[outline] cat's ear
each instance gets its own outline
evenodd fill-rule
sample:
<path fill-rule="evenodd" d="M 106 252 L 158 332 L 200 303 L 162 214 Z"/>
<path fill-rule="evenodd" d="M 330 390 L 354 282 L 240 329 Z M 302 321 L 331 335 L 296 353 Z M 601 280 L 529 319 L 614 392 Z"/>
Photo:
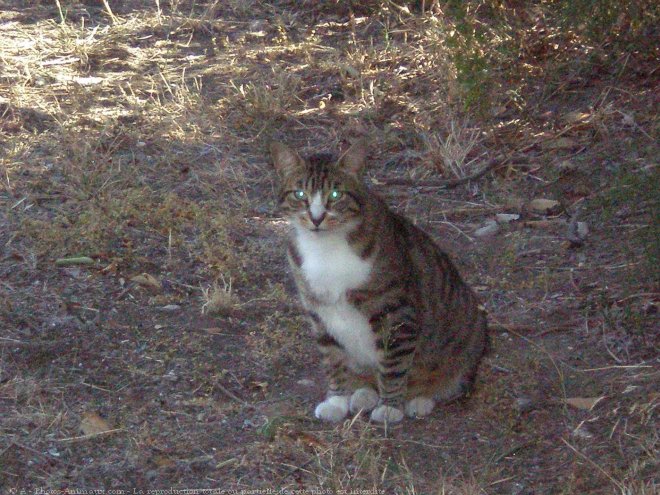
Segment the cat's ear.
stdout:
<path fill-rule="evenodd" d="M 368 153 L 368 140 L 364 138 L 354 143 L 340 158 L 338 163 L 339 167 L 343 168 L 345 171 L 353 175 L 358 175 L 364 167 Z"/>
<path fill-rule="evenodd" d="M 296 152 L 286 145 L 279 142 L 274 142 L 270 144 L 270 151 L 274 166 L 279 176 L 284 176 L 304 166 L 304 162 L 297 152 Z"/>

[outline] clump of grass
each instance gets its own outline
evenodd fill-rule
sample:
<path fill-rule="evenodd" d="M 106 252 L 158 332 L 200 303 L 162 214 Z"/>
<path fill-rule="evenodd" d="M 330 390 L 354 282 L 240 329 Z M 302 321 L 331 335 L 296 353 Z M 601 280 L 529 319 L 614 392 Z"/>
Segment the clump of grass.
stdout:
<path fill-rule="evenodd" d="M 471 128 L 464 124 L 460 125 L 455 120 L 451 120 L 449 126 L 449 131 L 445 137 L 434 134 L 426 138 L 427 153 L 431 162 L 442 175 L 448 175 L 458 179 L 463 178 L 473 172 L 472 167 L 477 158 L 467 158 L 473 154 L 475 146 L 477 146 L 481 140 L 481 132 L 477 129 Z"/>
<path fill-rule="evenodd" d="M 228 283 L 225 279 L 221 274 L 222 288 L 217 281 L 211 286 L 202 289 L 202 295 L 204 302 L 201 309 L 202 314 L 215 315 L 229 315 L 234 311 L 237 305 L 236 299 L 232 291 L 232 279 L 230 276 Z"/>
<path fill-rule="evenodd" d="M 232 80 L 231 84 L 237 98 L 245 114 L 243 122 L 248 125 L 267 122 L 271 123 L 279 119 L 287 118 L 294 107 L 304 105 L 296 96 L 300 82 L 300 78 L 294 74 L 281 73 L 274 76 L 271 81 L 262 83 L 256 82 L 237 83 Z"/>

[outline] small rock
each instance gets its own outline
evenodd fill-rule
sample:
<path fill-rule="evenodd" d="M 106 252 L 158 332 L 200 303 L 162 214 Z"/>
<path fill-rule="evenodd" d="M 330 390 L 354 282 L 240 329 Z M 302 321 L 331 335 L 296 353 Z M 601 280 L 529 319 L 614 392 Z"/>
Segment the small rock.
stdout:
<path fill-rule="evenodd" d="M 306 379 L 301 379 L 297 381 L 297 384 L 307 387 L 313 387 L 315 384 L 313 380 L 305 378 Z"/>
<path fill-rule="evenodd" d="M 180 307 L 182 306 L 175 304 L 171 304 L 161 307 L 161 310 L 166 311 L 176 311 L 182 308 Z"/>
<path fill-rule="evenodd" d="M 517 220 L 520 218 L 520 214 L 514 214 L 500 213 L 495 215 L 495 218 L 498 223 L 503 224 L 509 223 L 513 221 Z"/>
<path fill-rule="evenodd" d="M 64 270 L 64 272 L 68 275 L 73 278 L 80 278 L 81 276 L 81 269 L 77 267 L 69 267 Z"/>
<path fill-rule="evenodd" d="M 529 398 L 525 397 L 519 397 L 515 399 L 515 409 L 520 413 L 526 413 L 534 409 L 534 405 L 533 401 Z"/>
<path fill-rule="evenodd" d="M 643 314 L 648 315 L 654 315 L 658 313 L 658 308 L 657 304 L 653 301 L 648 301 L 643 304 L 642 309 Z"/>
<path fill-rule="evenodd" d="M 567 237 L 570 242 L 570 247 L 582 246 L 589 233 L 589 228 L 587 222 L 581 222 L 574 220 L 569 223 Z"/>
<path fill-rule="evenodd" d="M 582 239 L 586 238 L 589 233 L 589 228 L 587 223 L 585 222 L 577 222 L 577 233 Z"/>
<path fill-rule="evenodd" d="M 559 201 L 554 200 L 550 199 L 538 198 L 531 201 L 528 205 L 529 209 L 534 213 L 544 215 L 552 214 L 558 212 L 560 205 Z"/>
<path fill-rule="evenodd" d="M 500 229 L 500 227 L 497 222 L 493 220 L 488 220 L 490 221 L 485 222 L 484 226 L 477 229 L 473 234 L 477 237 L 484 237 L 496 234 Z"/>
<path fill-rule="evenodd" d="M 577 169 L 577 165 L 573 162 L 568 160 L 564 160 L 557 165 L 557 168 L 561 171 L 566 171 L 566 172 L 575 170 Z"/>
<path fill-rule="evenodd" d="M 251 419 L 245 419 L 242 426 L 242 429 L 246 429 L 257 428 L 259 427 L 259 425 L 254 423 Z"/>

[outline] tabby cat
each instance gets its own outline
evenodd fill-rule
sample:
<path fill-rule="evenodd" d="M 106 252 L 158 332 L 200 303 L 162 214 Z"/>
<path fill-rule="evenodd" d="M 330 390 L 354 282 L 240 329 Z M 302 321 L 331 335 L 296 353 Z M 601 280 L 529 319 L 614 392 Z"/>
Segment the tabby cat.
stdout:
<path fill-rule="evenodd" d="M 360 411 L 370 412 L 371 421 L 397 423 L 403 416 L 422 417 L 431 413 L 436 400 L 446 401 L 464 395 L 472 384 L 480 361 L 489 344 L 485 312 L 448 257 L 429 236 L 408 220 L 390 210 L 382 200 L 364 186 L 360 178 L 368 150 L 367 142 L 363 140 L 356 143 L 337 160 L 326 154 L 313 155 L 307 160 L 281 142 L 271 144 L 271 154 L 279 179 L 279 208 L 292 227 L 288 255 L 300 296 L 315 335 L 329 383 L 327 397 L 315 408 L 315 417 L 334 423 Z"/>

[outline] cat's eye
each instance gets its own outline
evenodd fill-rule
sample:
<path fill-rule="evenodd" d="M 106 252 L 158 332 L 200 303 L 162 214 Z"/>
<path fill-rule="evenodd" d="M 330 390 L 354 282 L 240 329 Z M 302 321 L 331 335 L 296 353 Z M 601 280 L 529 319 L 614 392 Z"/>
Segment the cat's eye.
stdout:
<path fill-rule="evenodd" d="M 336 201 L 340 199 L 343 195 L 344 194 L 340 191 L 336 190 L 332 190 L 329 195 L 329 199 L 333 201 Z"/>
<path fill-rule="evenodd" d="M 305 199 L 306 195 L 306 193 L 302 190 L 295 190 L 293 193 L 294 196 L 296 200 L 301 200 Z"/>

